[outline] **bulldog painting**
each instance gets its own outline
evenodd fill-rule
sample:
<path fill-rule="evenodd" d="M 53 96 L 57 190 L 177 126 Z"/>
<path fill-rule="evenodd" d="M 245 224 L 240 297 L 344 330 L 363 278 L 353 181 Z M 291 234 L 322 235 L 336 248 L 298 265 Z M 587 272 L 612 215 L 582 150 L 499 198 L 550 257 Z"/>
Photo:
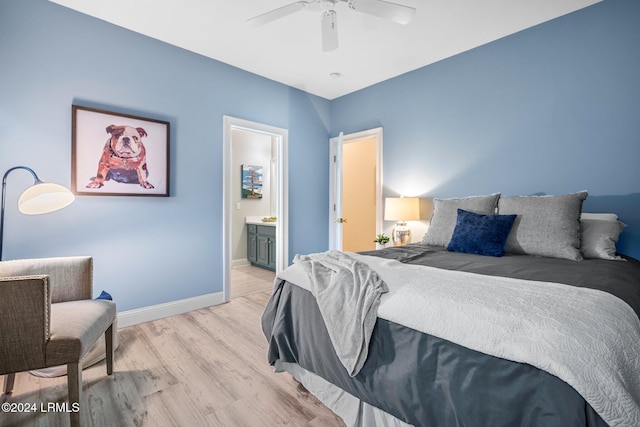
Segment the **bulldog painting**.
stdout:
<path fill-rule="evenodd" d="M 105 181 L 111 180 L 122 183 L 138 184 L 145 189 L 154 189 L 153 185 L 146 180 L 149 174 L 147 166 L 145 146 L 141 140 L 148 135 L 144 128 L 124 125 L 111 125 L 106 128 L 106 132 L 111 135 L 104 147 L 98 163 L 97 174 L 90 181 L 85 188 L 101 188 Z"/>

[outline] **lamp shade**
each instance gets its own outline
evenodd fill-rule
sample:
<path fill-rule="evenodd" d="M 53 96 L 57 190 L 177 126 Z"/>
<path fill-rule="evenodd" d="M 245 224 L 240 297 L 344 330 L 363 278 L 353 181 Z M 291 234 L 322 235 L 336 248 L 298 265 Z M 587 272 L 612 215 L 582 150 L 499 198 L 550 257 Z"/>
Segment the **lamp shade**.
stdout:
<path fill-rule="evenodd" d="M 18 201 L 18 208 L 21 213 L 28 215 L 37 215 L 52 212 L 63 208 L 69 205 L 74 201 L 75 197 L 70 190 L 58 184 L 52 183 L 47 183 L 39 182 L 28 188 L 23 192 Z"/>
<path fill-rule="evenodd" d="M 408 198 L 385 198 L 385 210 L 384 219 L 390 221 L 415 221 L 420 219 L 420 207 L 419 198 L 415 197 Z"/>

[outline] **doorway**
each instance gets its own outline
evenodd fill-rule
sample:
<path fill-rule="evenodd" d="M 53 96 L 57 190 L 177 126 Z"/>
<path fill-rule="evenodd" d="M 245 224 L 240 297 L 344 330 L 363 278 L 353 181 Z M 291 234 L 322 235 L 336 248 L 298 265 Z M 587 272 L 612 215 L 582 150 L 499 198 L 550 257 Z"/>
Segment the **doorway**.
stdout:
<path fill-rule="evenodd" d="M 329 245 L 330 249 L 356 252 L 376 249 L 374 241 L 376 234 L 382 233 L 383 224 L 382 205 L 382 128 L 378 128 L 347 135 L 342 134 L 330 140 L 331 148 L 330 199 L 330 234 Z"/>
<path fill-rule="evenodd" d="M 246 247 L 246 242 L 242 238 L 245 229 L 244 218 L 253 212 L 258 219 L 265 216 L 275 216 L 277 220 L 274 228 L 275 240 L 275 269 L 276 273 L 285 268 L 288 257 L 288 203 L 287 180 L 287 148 L 288 130 L 228 116 L 223 116 L 223 296 L 224 302 L 231 301 L 232 267 L 240 246 Z M 253 200 L 245 203 L 239 199 L 242 189 L 241 176 L 243 170 L 238 162 L 239 155 L 234 156 L 235 149 L 245 153 L 242 161 L 245 166 L 260 166 L 262 175 L 269 176 L 269 189 L 265 189 L 264 209 L 257 208 L 259 201 Z M 265 162 L 253 161 L 254 157 L 246 157 L 246 153 L 256 152 L 258 147 L 267 153 Z M 252 163 L 265 163 L 257 165 L 248 165 Z"/>

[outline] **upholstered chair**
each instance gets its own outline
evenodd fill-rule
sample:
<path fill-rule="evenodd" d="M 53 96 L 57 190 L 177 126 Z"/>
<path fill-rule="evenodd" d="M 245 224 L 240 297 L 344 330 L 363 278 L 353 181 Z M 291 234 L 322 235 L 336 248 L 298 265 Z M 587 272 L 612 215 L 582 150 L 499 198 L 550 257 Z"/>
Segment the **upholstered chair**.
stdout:
<path fill-rule="evenodd" d="M 79 426 L 84 404 L 82 400 L 82 357 L 104 333 L 105 338 L 107 375 L 111 375 L 113 370 L 113 342 L 116 307 L 114 302 L 109 300 L 92 300 L 92 287 L 93 261 L 91 257 L 60 257 L 0 262 L 0 375 L 5 375 L 4 393 L 10 393 L 13 389 L 15 373 L 61 365 L 67 366 L 70 416 L 71 426 Z"/>

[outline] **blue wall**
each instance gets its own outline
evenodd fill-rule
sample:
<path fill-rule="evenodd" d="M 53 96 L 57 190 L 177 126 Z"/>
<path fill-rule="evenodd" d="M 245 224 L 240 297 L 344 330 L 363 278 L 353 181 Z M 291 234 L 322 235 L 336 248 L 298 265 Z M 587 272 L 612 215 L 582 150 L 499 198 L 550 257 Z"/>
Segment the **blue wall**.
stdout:
<path fill-rule="evenodd" d="M 78 196 L 69 208 L 44 216 L 30 217 L 19 214 L 15 206 L 18 195 L 32 182 L 29 174 L 20 170 L 9 175 L 5 236 L 4 259 L 65 255 L 93 255 L 95 264 L 94 291 L 107 290 L 116 297 L 121 311 L 222 291 L 222 156 L 223 114 L 289 129 L 290 254 L 323 251 L 329 244 L 325 225 L 327 216 L 328 184 L 317 185 L 312 193 L 304 182 L 312 175 L 321 183 L 328 182 L 329 101 L 146 37 L 43 0 L 0 0 L 0 172 L 20 163 L 32 167 L 42 179 L 70 186 L 71 162 L 71 104 L 76 104 L 171 121 L 171 198 Z"/>
<path fill-rule="evenodd" d="M 621 252 L 640 258 L 640 48 L 640 2 L 632 0 L 606 0 L 601 3 L 335 100 L 331 104 L 331 127 L 333 136 L 379 126 L 384 126 L 384 180 L 386 193 L 440 197 L 455 197 L 501 192 L 506 195 L 567 193 L 587 189 L 590 193 L 583 210 L 594 212 L 616 212 L 627 225 L 618 246 Z"/>
<path fill-rule="evenodd" d="M 328 136 L 384 126 L 384 176 L 386 193 L 446 197 L 501 192 L 505 194 L 560 193 L 589 189 L 585 210 L 617 212 L 629 226 L 622 235 L 621 251 L 640 258 L 640 174 L 637 164 L 640 154 L 640 25 L 640 3 L 630 0 L 607 0 L 596 5 L 331 102 L 41 0 L 0 0 L 0 172 L 19 164 L 30 165 L 43 179 L 70 185 L 71 151 L 71 104 L 78 104 L 171 121 L 171 198 L 80 196 L 70 208 L 38 218 L 19 215 L 14 205 L 20 191 L 31 183 L 28 174 L 18 171 L 10 176 L 5 236 L 5 258 L 89 254 L 95 257 L 95 291 L 107 290 L 116 296 L 121 311 L 222 291 L 222 115 L 227 115 L 289 129 L 290 254 L 323 251 L 328 246 Z"/>

